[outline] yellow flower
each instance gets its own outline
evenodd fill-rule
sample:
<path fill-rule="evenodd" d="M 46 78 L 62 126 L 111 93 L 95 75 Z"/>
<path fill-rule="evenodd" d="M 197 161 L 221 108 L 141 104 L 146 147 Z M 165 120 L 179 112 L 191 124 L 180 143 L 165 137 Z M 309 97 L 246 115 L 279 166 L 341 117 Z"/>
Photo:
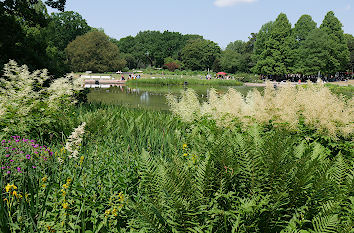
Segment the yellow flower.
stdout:
<path fill-rule="evenodd" d="M 119 200 L 120 202 L 124 202 L 124 196 L 122 192 L 121 192 L 117 195 L 119 196 Z"/>
<path fill-rule="evenodd" d="M 42 180 L 41 178 L 42 182 L 46 182 L 48 179 L 46 175 L 44 178 L 43 176 Z"/>
<path fill-rule="evenodd" d="M 61 189 L 62 195 L 63 196 L 67 195 L 66 194 L 66 191 L 63 189 Z"/>
<path fill-rule="evenodd" d="M 185 157 L 189 155 L 186 153 L 184 153 L 183 156 L 185 156 Z"/>
<path fill-rule="evenodd" d="M 84 160 L 84 156 L 81 156 L 80 159 L 80 164 L 82 164 Z"/>
<path fill-rule="evenodd" d="M 14 190 L 18 188 L 13 184 L 12 185 L 8 184 L 7 185 L 5 188 L 6 192 L 8 192 L 12 189 L 14 189 Z"/>
<path fill-rule="evenodd" d="M 63 187 L 64 188 L 66 189 L 70 186 L 68 184 L 64 184 Z"/>
<path fill-rule="evenodd" d="M 46 184 L 42 184 L 41 188 L 42 187 L 45 188 L 46 186 Z"/>
<path fill-rule="evenodd" d="M 18 197 L 17 193 L 18 192 L 14 191 L 13 190 L 12 195 Z"/>
<path fill-rule="evenodd" d="M 187 148 L 187 144 L 183 144 L 183 150 Z"/>
<path fill-rule="evenodd" d="M 68 209 L 69 204 L 66 202 L 65 201 L 62 205 L 64 209 Z"/>
<path fill-rule="evenodd" d="M 110 210 L 106 210 L 105 213 L 106 216 L 110 214 Z"/>
<path fill-rule="evenodd" d="M 67 184 L 69 185 L 71 182 L 73 180 L 69 177 L 68 179 L 67 177 Z"/>

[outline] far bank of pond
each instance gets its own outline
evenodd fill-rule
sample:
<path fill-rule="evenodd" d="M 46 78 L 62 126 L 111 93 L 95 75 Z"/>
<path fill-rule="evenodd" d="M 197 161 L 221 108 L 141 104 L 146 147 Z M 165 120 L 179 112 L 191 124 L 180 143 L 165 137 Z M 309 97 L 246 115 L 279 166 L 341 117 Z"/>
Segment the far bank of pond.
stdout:
<path fill-rule="evenodd" d="M 134 108 L 141 108 L 155 110 L 168 110 L 169 107 L 166 101 L 165 95 L 169 93 L 176 95 L 180 95 L 183 90 L 190 88 L 196 91 L 202 100 L 208 96 L 209 89 L 213 88 L 222 93 L 226 92 L 229 88 L 233 88 L 245 95 L 251 90 L 255 88 L 261 91 L 264 87 L 254 87 L 238 86 L 228 87 L 220 86 L 214 87 L 198 85 L 190 85 L 186 86 L 174 85 L 167 86 L 155 85 L 119 85 L 115 86 L 105 85 L 90 85 L 90 92 L 88 96 L 88 101 L 91 103 L 101 103 L 106 104 L 121 105 Z"/>

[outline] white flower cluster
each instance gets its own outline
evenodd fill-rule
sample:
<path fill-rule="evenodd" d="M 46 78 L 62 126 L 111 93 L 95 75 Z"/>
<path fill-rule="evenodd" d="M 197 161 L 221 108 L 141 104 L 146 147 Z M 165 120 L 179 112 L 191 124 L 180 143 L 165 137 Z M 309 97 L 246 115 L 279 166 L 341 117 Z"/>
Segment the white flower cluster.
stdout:
<path fill-rule="evenodd" d="M 185 121 L 189 122 L 200 117 L 205 116 L 214 119 L 221 126 L 231 126 L 233 121 L 236 119 L 244 125 L 256 123 L 267 123 L 271 122 L 286 125 L 289 129 L 296 130 L 301 120 L 307 125 L 335 137 L 339 134 L 345 136 L 353 134 L 354 104 L 353 98 L 346 101 L 341 97 L 335 95 L 327 88 L 320 84 L 316 85 L 308 83 L 306 88 L 293 86 L 289 84 L 276 90 L 269 83 L 266 88 L 263 95 L 257 90 L 252 91 L 245 97 L 234 89 L 230 89 L 226 94 L 218 95 L 214 89 L 210 91 L 207 102 L 201 104 L 198 99 L 196 93 L 192 90 L 187 90 L 179 100 L 173 96 L 168 95 L 167 98 L 173 112 L 178 115 Z"/>
<path fill-rule="evenodd" d="M 18 128 L 24 128 L 28 127 L 28 123 L 33 115 L 44 115 L 43 121 L 50 122 L 50 114 L 53 112 L 58 112 L 59 107 L 66 107 L 72 105 L 74 102 L 74 93 L 82 88 L 83 89 L 82 80 L 73 78 L 73 80 L 69 77 L 58 79 L 53 82 L 49 87 L 44 87 L 43 83 L 51 77 L 48 74 L 47 70 L 38 70 L 32 73 L 28 69 L 27 65 L 18 66 L 16 62 L 12 60 L 4 66 L 4 75 L 0 79 L 0 120 L 6 123 L 5 132 L 12 125 Z"/>
<path fill-rule="evenodd" d="M 83 138 L 84 133 L 85 133 L 84 129 L 86 125 L 86 123 L 84 122 L 74 130 L 67 140 L 65 148 L 70 154 L 68 157 L 71 159 L 72 158 L 77 159 L 79 154 L 79 150 L 80 150 Z"/>

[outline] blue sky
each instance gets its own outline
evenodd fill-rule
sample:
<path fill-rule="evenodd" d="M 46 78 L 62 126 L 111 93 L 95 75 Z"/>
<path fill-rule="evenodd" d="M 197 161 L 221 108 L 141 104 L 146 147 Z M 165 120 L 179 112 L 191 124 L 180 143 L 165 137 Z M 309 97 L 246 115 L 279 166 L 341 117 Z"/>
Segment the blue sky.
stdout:
<path fill-rule="evenodd" d="M 87 21 L 90 26 L 101 28 L 110 36 L 117 39 L 131 35 L 136 35 L 139 31 L 150 30 L 158 30 L 162 31 L 167 30 L 180 32 L 184 34 L 198 34 L 202 35 L 207 39 L 217 42 L 221 47 L 225 47 L 229 42 L 237 40 L 246 40 L 251 32 L 258 32 L 261 26 L 268 21 L 275 20 L 278 14 L 282 12 L 286 13 L 293 26 L 302 14 L 310 14 L 319 26 L 327 12 L 332 10 L 344 26 L 345 33 L 349 33 L 354 35 L 354 0 L 67 0 L 66 10 L 79 12 Z"/>

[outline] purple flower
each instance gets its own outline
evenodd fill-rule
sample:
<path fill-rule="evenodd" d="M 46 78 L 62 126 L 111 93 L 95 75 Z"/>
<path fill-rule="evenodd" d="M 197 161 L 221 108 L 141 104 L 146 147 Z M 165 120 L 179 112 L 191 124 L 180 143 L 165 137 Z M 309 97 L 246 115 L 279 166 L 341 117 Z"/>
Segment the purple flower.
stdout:
<path fill-rule="evenodd" d="M 53 154 L 52 150 L 50 153 L 49 151 L 50 155 L 54 155 Z"/>
<path fill-rule="evenodd" d="M 6 158 L 10 157 L 10 154 L 6 154 L 5 156 Z"/>
<path fill-rule="evenodd" d="M 37 166 L 33 166 L 31 167 L 35 169 L 36 167 Z"/>
<path fill-rule="evenodd" d="M 14 162 L 15 161 L 11 159 L 10 162 Z"/>
<path fill-rule="evenodd" d="M 38 154 L 38 151 L 34 151 L 35 154 Z"/>
<path fill-rule="evenodd" d="M 11 172 L 12 171 L 7 171 L 7 174 L 10 174 Z"/>
<path fill-rule="evenodd" d="M 30 142 L 35 143 L 37 141 L 34 140 L 30 140 Z"/>
<path fill-rule="evenodd" d="M 23 143 L 24 142 L 30 141 L 27 139 L 23 139 Z"/>
<path fill-rule="evenodd" d="M 31 157 L 28 153 L 26 156 L 26 159 L 30 159 Z"/>
<path fill-rule="evenodd" d="M 20 174 L 22 172 L 20 167 L 17 167 L 17 170 Z"/>
<path fill-rule="evenodd" d="M 14 141 L 18 142 L 21 140 L 17 139 Z"/>
<path fill-rule="evenodd" d="M 2 170 L 6 169 L 4 168 L 6 167 L 1 167 Z"/>

